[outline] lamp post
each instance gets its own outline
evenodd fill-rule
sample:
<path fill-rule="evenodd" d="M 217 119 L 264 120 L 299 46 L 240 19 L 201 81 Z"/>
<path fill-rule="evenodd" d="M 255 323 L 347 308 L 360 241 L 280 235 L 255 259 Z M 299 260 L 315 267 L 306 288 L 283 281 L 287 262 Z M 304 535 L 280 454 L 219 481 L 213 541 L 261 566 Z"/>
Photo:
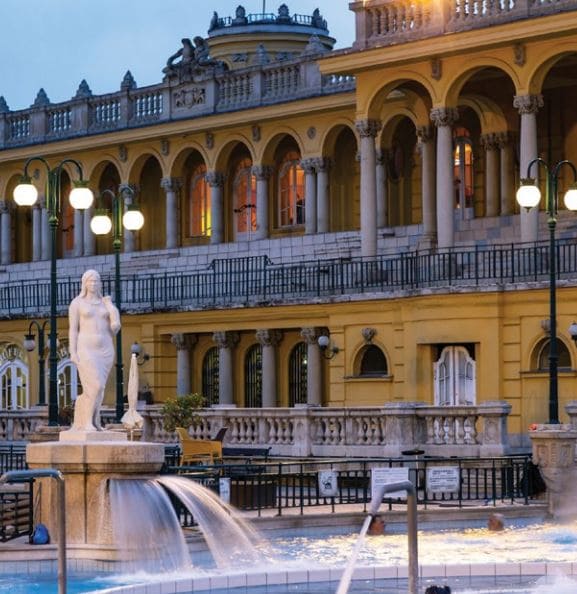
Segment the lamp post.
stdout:
<path fill-rule="evenodd" d="M 108 210 L 100 208 L 96 210 L 90 224 L 92 232 L 97 235 L 107 235 L 112 229 L 113 235 L 113 249 L 115 260 L 115 304 L 120 314 L 121 311 L 120 257 L 122 242 L 122 227 L 132 231 L 140 230 L 144 223 L 144 216 L 133 203 L 123 210 L 123 195 L 128 194 L 133 200 L 135 194 L 130 186 L 123 186 L 119 194 L 107 189 L 102 192 L 100 196 L 110 196 L 112 203 L 112 210 L 111 217 Z M 124 411 L 124 391 L 121 328 L 116 335 L 116 392 L 115 413 L 116 421 L 120 424 Z"/>
<path fill-rule="evenodd" d="M 31 163 L 36 162 L 42 163 L 45 167 L 47 172 L 46 195 L 46 206 L 49 217 L 50 239 L 50 311 L 49 358 L 49 380 L 48 421 L 50 426 L 58 426 L 57 363 L 57 255 L 57 231 L 62 202 L 61 191 L 61 175 L 66 165 L 74 166 L 78 173 L 79 180 L 73 182 L 74 186 L 69 196 L 70 205 L 76 209 L 84 210 L 90 207 L 93 201 L 92 191 L 88 187 L 88 182 L 83 179 L 82 167 L 78 161 L 68 157 L 52 168 L 43 157 L 35 156 L 27 160 L 24 167 L 24 171 L 19 183 L 14 190 L 14 200 L 20 206 L 32 206 L 37 200 L 38 192 L 27 172 Z"/>
<path fill-rule="evenodd" d="M 528 165 L 526 178 L 521 180 L 521 184 L 516 195 L 517 203 L 528 210 L 538 205 L 541 198 L 541 193 L 534 179 L 530 177 L 532 165 L 541 165 L 546 171 L 545 196 L 545 206 L 548 217 L 549 239 L 549 304 L 550 308 L 549 331 L 550 336 L 549 355 L 549 424 L 559 424 L 558 401 L 558 366 L 556 296 L 556 240 L 555 233 L 558 211 L 558 178 L 561 168 L 566 165 L 573 171 L 573 181 L 564 196 L 564 203 L 567 209 L 573 211 L 577 210 L 577 171 L 573 163 L 567 160 L 561 160 L 551 167 L 541 158 L 535 158 Z"/>
<path fill-rule="evenodd" d="M 33 327 L 35 327 L 38 334 L 38 358 L 39 380 L 38 402 L 39 406 L 46 406 L 45 389 L 45 330 L 49 320 L 45 320 L 42 324 L 35 320 L 34 320 L 30 322 L 28 332 L 25 336 L 23 345 L 28 352 L 32 352 L 36 346 L 35 335 L 33 332 Z"/>

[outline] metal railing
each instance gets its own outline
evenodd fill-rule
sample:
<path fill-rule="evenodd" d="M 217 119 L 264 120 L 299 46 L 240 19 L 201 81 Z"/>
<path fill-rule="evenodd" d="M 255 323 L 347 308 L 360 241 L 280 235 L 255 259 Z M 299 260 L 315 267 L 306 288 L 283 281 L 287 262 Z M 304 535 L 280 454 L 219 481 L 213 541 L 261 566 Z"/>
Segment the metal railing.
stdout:
<path fill-rule="evenodd" d="M 220 260 L 214 260 L 207 268 L 158 274 L 124 275 L 121 279 L 122 303 L 126 312 L 163 311 L 251 304 L 267 304 L 343 295 L 432 288 L 445 289 L 456 286 L 470 287 L 544 281 L 548 280 L 549 262 L 549 244 L 540 242 L 532 244 L 461 248 L 442 251 L 415 251 L 394 255 L 384 255 L 373 258 L 356 258 L 298 261 L 287 263 L 275 263 L 263 256 Z M 6 282 L 0 287 L 0 317 L 38 316 L 47 310 L 49 299 L 49 279 L 36 279 Z M 577 243 L 572 239 L 559 239 L 557 243 L 557 275 L 559 279 L 577 278 Z M 59 277 L 57 299 L 59 312 L 64 313 L 80 287 L 78 278 Z M 111 293 L 113 289 L 113 277 L 103 276 L 104 292 Z"/>
<path fill-rule="evenodd" d="M 0 474 L 13 470 L 22 470 L 27 469 L 26 458 L 26 449 L 24 445 L 5 445 L 0 447 Z"/>
<path fill-rule="evenodd" d="M 495 506 L 499 503 L 527 504 L 544 489 L 538 470 L 532 463 L 529 455 L 491 458 L 421 458 L 417 460 L 392 458 L 384 459 L 347 459 L 265 462 L 252 459 L 245 462 L 201 467 L 169 466 L 165 468 L 165 473 L 177 473 L 199 482 L 219 493 L 220 479 L 229 479 L 231 504 L 241 509 L 257 511 L 259 516 L 264 509 L 274 508 L 280 517 L 288 509 L 299 510 L 303 515 L 305 508 L 325 507 L 335 512 L 336 507 L 348 504 L 362 505 L 365 513 L 371 500 L 371 471 L 376 468 L 407 468 L 409 480 L 415 485 L 417 503 L 424 507 L 442 504 L 460 507 L 467 502 L 477 502 Z M 439 466 L 456 468 L 459 478 L 457 490 L 448 492 L 434 492 L 428 483 L 429 470 Z M 319 471 L 335 471 L 337 480 L 337 492 L 330 496 L 323 495 L 319 482 Z M 194 525 L 194 520 L 184 507 L 176 503 L 176 508 L 183 526 Z M 384 498 L 390 509 L 404 498 Z"/>

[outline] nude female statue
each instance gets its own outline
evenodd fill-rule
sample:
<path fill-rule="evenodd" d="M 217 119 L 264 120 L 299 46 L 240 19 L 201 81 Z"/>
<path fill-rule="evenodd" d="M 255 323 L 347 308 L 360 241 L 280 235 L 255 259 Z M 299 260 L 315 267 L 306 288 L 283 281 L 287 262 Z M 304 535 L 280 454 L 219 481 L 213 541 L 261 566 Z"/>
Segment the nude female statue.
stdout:
<path fill-rule="evenodd" d="M 107 379 L 114 361 L 114 349 L 113 338 L 120 328 L 120 317 L 118 309 L 114 306 L 109 296 L 102 297 L 101 280 L 99 273 L 94 270 L 87 270 L 82 277 L 81 293 L 69 304 L 69 347 L 70 357 L 77 367 L 83 391 L 77 398 L 75 404 L 72 431 L 90 431 L 101 430 L 100 413 Z"/>

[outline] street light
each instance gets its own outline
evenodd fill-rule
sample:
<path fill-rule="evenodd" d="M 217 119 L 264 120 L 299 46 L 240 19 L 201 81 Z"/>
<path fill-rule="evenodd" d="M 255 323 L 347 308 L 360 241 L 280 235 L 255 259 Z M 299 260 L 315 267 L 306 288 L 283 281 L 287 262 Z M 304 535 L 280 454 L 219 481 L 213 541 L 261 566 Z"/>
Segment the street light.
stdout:
<path fill-rule="evenodd" d="M 36 347 L 35 335 L 33 332 L 33 327 L 35 327 L 38 334 L 38 357 L 39 383 L 38 402 L 39 406 L 46 406 L 45 389 L 45 330 L 49 320 L 45 320 L 42 324 L 35 320 L 34 320 L 30 322 L 28 332 L 25 336 L 23 346 L 28 352 L 32 352 Z"/>
<path fill-rule="evenodd" d="M 550 308 L 549 331 L 550 336 L 549 355 L 549 423 L 554 424 L 559 424 L 558 403 L 558 359 L 556 319 L 556 242 L 555 233 L 558 210 L 558 177 L 560 169 L 565 165 L 569 166 L 573 173 L 574 179 L 564 196 L 564 204 L 568 210 L 577 210 L 577 171 L 572 162 L 563 159 L 550 168 L 542 158 L 535 158 L 529 164 L 527 170 L 527 178 L 522 180 L 516 195 L 517 203 L 528 210 L 538 205 L 541 198 L 541 193 L 534 179 L 530 177 L 531 169 L 534 164 L 539 164 L 543 166 L 546 172 L 546 179 L 545 206 L 548 217 L 549 237 L 549 302 Z"/>
<path fill-rule="evenodd" d="M 58 426 L 57 331 L 57 231 L 62 201 L 61 192 L 61 175 L 64 170 L 64 166 L 68 164 L 72 165 L 77 169 L 79 180 L 73 182 L 74 187 L 69 195 L 69 203 L 74 209 L 84 210 L 90 207 L 93 201 L 92 191 L 88 187 L 88 182 L 83 179 L 82 167 L 76 160 L 69 158 L 63 160 L 52 169 L 43 157 L 35 156 L 26 160 L 20 183 L 14 190 L 13 196 L 16 203 L 20 206 L 32 206 L 37 200 L 38 192 L 32 182 L 28 172 L 29 165 L 37 160 L 45 166 L 47 173 L 46 196 L 46 206 L 49 216 L 50 238 L 50 305 L 49 364 L 49 381 L 48 422 L 50 426 Z"/>
<path fill-rule="evenodd" d="M 110 197 L 112 202 L 112 217 L 107 209 L 98 208 L 90 222 L 91 231 L 97 235 L 105 235 L 113 230 L 113 248 L 115 259 L 115 304 L 120 314 L 121 311 L 120 257 L 122 241 L 122 227 L 132 231 L 140 230 L 145 222 L 142 214 L 134 204 L 127 206 L 123 215 L 123 194 L 128 194 L 133 201 L 135 194 L 130 186 L 122 186 L 119 195 L 107 189 L 101 193 L 100 198 L 106 195 Z M 120 423 L 124 413 L 123 365 L 122 354 L 122 337 L 120 329 L 116 336 L 116 398 L 115 411 L 116 421 Z"/>
<path fill-rule="evenodd" d="M 320 335 L 317 342 L 322 355 L 326 359 L 332 359 L 340 351 L 339 347 L 334 344 L 327 335 Z"/>

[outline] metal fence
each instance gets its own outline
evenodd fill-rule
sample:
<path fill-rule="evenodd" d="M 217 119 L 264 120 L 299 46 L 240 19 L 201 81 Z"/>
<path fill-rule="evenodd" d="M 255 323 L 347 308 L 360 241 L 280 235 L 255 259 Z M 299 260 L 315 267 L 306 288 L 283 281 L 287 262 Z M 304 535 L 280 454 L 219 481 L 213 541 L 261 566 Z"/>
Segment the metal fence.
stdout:
<path fill-rule="evenodd" d="M 519 244 L 514 244 L 444 250 L 414 251 L 396 255 L 362 258 L 312 260 L 277 264 L 265 256 L 230 259 L 216 259 L 208 267 L 192 271 L 157 274 L 124 275 L 121 279 L 122 308 L 127 311 L 156 311 L 216 307 L 234 304 L 269 304 L 293 300 L 354 294 L 462 286 L 476 287 L 491 284 L 502 285 L 519 282 L 547 281 L 549 270 L 549 243 Z M 49 280 L 34 279 L 3 283 L 0 289 L 0 316 L 7 317 L 38 315 L 47 310 L 49 302 Z M 557 243 L 557 278 L 574 278 L 577 274 L 577 243 L 571 239 L 559 239 Z M 80 288 L 80 279 L 65 277 L 58 279 L 57 303 L 59 311 L 63 313 Z M 113 293 L 114 282 L 112 277 L 102 276 L 105 293 Z"/>
<path fill-rule="evenodd" d="M 425 508 L 442 504 L 459 507 L 468 502 L 496 505 L 500 503 L 521 504 L 526 505 L 544 490 L 544 484 L 537 468 L 532 464 L 530 455 L 497 458 L 462 458 L 376 459 L 356 460 L 348 459 L 266 462 L 252 460 L 234 465 L 227 464 L 204 467 L 167 467 L 166 472 L 188 477 L 219 493 L 223 486 L 222 479 L 227 479 L 225 484 L 232 505 L 244 510 L 256 510 L 259 516 L 266 509 L 274 509 L 279 517 L 288 509 L 298 509 L 303 515 L 305 508 L 324 507 L 334 512 L 337 505 L 356 504 L 366 511 L 371 498 L 371 474 L 377 469 L 407 468 L 409 479 L 416 485 L 417 503 Z M 443 469 L 452 468 L 459 481 L 455 490 L 440 491 L 429 483 L 431 469 Z M 336 480 L 334 493 L 326 496 L 321 481 L 328 470 Z M 175 505 L 183 526 L 194 525 L 194 520 L 182 505 L 176 501 Z M 384 498 L 389 506 L 405 501 L 404 496 L 400 498 Z"/>
<path fill-rule="evenodd" d="M 25 446 L 19 445 L 5 445 L 0 447 L 0 475 L 11 470 L 22 470 L 27 468 L 26 459 L 26 450 Z"/>

